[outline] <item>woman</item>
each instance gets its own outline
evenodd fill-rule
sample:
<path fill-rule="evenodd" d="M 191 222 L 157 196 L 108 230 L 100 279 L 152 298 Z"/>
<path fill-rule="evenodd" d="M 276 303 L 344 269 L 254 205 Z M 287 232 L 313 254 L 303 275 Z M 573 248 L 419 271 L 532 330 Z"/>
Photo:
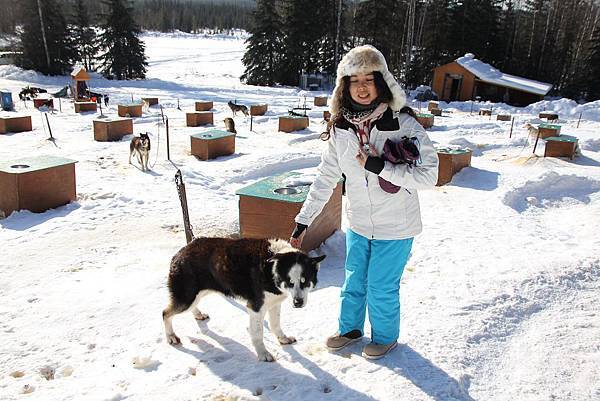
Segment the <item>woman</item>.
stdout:
<path fill-rule="evenodd" d="M 349 226 L 346 235 L 345 281 L 342 288 L 339 321 L 339 332 L 328 338 L 326 344 L 330 350 L 339 350 L 363 337 L 366 310 L 368 308 L 372 342 L 364 347 L 361 355 L 370 359 L 382 358 L 398 344 L 400 311 L 399 296 L 400 279 L 409 256 L 413 239 L 422 229 L 417 189 L 431 188 L 436 184 L 438 163 L 437 154 L 425 131 L 414 118 L 414 112 L 405 105 L 406 98 L 402 89 L 389 71 L 384 57 L 376 48 L 367 45 L 354 48 L 346 54 L 338 66 L 336 83 L 331 104 L 332 118 L 324 137 L 328 144 L 304 205 L 295 220 L 297 224 L 290 241 L 293 246 L 300 247 L 306 229 L 323 208 L 343 174 L 347 194 L 346 211 Z M 394 164 L 382 154 L 387 139 L 396 144 L 403 143 L 404 136 L 419 149 L 420 159 L 414 164 Z"/>

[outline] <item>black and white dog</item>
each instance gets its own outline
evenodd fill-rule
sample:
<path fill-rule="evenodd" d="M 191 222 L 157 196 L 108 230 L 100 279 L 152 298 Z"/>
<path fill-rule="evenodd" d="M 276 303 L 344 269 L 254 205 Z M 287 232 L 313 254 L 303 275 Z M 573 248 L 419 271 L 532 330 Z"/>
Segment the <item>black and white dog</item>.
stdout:
<path fill-rule="evenodd" d="M 138 162 L 140 163 L 142 171 L 148 170 L 148 162 L 151 145 L 149 135 L 148 133 L 140 133 L 140 136 L 132 138 L 130 145 L 129 164 L 131 164 L 131 158 L 134 154 L 137 155 Z"/>
<path fill-rule="evenodd" d="M 306 306 L 308 294 L 316 285 L 319 265 L 326 255 L 313 258 L 294 248 L 286 241 L 275 239 L 196 238 L 180 250 L 172 259 L 168 280 L 168 287 L 170 294 L 170 303 L 163 312 L 163 319 L 167 341 L 171 344 L 179 344 L 180 340 L 173 330 L 172 323 L 173 316 L 185 311 L 191 311 L 197 320 L 206 320 L 208 316 L 195 307 L 200 299 L 211 292 L 216 292 L 245 301 L 250 320 L 249 327 L 250 336 L 259 360 L 271 362 L 275 359 L 266 349 L 263 340 L 263 326 L 264 316 L 268 313 L 270 331 L 276 336 L 280 344 L 293 344 L 297 339 L 285 335 L 280 326 L 281 303 L 290 295 L 294 309 Z"/>

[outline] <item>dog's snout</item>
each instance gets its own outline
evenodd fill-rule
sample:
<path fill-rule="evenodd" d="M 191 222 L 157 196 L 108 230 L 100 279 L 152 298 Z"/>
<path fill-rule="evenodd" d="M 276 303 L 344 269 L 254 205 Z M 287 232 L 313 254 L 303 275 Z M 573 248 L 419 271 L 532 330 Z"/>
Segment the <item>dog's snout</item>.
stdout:
<path fill-rule="evenodd" d="M 300 298 L 294 298 L 293 301 L 293 306 L 296 308 L 300 308 L 304 306 L 304 300 Z"/>

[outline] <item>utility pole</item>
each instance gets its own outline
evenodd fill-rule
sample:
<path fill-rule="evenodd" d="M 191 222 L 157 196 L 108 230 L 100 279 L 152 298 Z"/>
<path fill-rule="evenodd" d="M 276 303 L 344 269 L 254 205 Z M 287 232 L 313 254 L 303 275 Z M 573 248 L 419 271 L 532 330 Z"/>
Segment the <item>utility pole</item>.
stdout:
<path fill-rule="evenodd" d="M 40 20 L 41 29 L 43 42 L 44 46 L 48 69 L 50 69 L 50 60 L 45 31 L 45 26 L 44 28 L 42 9 L 40 0 L 37 0 L 38 12 Z"/>

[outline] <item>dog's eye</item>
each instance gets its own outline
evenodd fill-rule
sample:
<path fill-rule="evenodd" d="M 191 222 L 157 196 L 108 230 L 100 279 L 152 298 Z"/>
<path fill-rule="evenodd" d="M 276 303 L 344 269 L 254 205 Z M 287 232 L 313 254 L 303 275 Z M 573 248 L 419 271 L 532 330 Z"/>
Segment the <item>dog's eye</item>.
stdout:
<path fill-rule="evenodd" d="M 305 279 L 303 276 L 300 280 L 301 283 L 305 283 Z"/>

